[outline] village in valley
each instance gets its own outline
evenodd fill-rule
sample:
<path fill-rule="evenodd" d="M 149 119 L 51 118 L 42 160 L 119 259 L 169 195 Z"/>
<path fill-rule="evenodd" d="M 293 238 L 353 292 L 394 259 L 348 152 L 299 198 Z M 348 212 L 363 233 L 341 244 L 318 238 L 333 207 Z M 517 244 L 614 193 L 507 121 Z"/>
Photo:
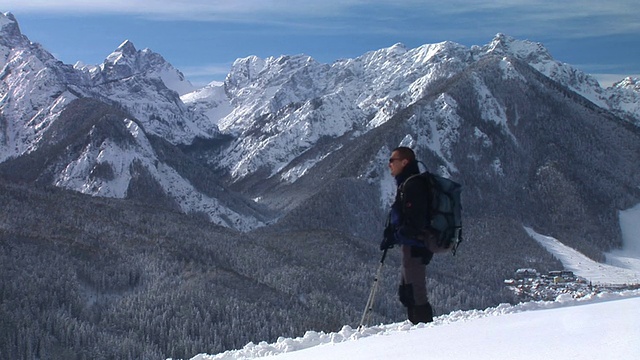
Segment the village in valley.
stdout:
<path fill-rule="evenodd" d="M 594 283 L 583 277 L 575 275 L 572 271 L 564 270 L 550 271 L 546 274 L 540 273 L 536 270 L 531 268 L 521 268 L 516 271 L 513 279 L 508 279 L 504 281 L 507 288 L 513 292 L 516 302 L 539 301 L 554 301 L 559 295 L 567 295 L 573 298 L 580 298 L 605 292 L 616 292 L 624 290 L 629 290 L 640 289 L 640 284 L 608 284 Z"/>

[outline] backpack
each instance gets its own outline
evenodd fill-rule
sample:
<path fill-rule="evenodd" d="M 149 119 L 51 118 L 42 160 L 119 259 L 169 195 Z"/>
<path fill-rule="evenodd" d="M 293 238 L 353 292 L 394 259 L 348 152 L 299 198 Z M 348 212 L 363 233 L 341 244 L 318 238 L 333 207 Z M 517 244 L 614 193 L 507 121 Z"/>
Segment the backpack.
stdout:
<path fill-rule="evenodd" d="M 427 190 L 429 224 L 427 229 L 423 229 L 424 236 L 422 238 L 425 242 L 428 249 L 433 253 L 441 253 L 451 251 L 454 256 L 462 239 L 461 210 L 461 185 L 449 179 L 427 172 L 413 175 L 406 180 L 399 189 L 402 199 L 404 195 L 404 186 L 407 182 L 421 180 Z"/>

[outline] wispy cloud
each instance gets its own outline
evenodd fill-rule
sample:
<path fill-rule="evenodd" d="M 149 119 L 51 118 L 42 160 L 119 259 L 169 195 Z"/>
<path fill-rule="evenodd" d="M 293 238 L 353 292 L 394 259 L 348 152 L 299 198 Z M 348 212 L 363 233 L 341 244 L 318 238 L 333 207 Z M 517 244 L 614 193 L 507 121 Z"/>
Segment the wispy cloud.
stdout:
<path fill-rule="evenodd" d="M 510 0 L 483 1 L 479 0 L 398 0 L 391 2 L 387 0 L 326 0 L 320 1 L 286 0 L 130 0 L 8 0 L 4 4 L 8 11 L 107 14 L 126 14 L 161 20 L 177 20 L 218 21 L 266 23 L 295 27 L 302 26 L 324 27 L 328 30 L 341 24 L 354 24 L 350 29 L 364 26 L 365 31 L 396 31 L 404 19 L 417 31 L 429 28 L 429 24 L 440 17 L 440 27 L 470 35 L 482 28 L 490 31 L 495 28 L 512 29 L 509 33 L 526 33 L 534 35 L 555 31 L 558 37 L 578 37 L 640 32 L 640 7 L 636 1 L 624 0 L 605 1 L 599 0 L 566 0 L 560 1 L 534 0 L 530 1 Z M 347 19 L 357 19 L 356 23 Z"/>
<path fill-rule="evenodd" d="M 394 0 L 188 0 L 4 0 L 2 11 L 41 14 L 72 15 L 118 15 L 131 16 L 151 21 L 191 21 L 238 25 L 227 31 L 268 33 L 274 37 L 299 33 L 317 36 L 383 36 L 415 42 L 451 40 L 470 45 L 481 45 L 498 32 L 521 38 L 545 42 L 621 35 L 636 36 L 640 33 L 640 7 L 635 0 L 532 0 L 528 1 L 516 0 Z"/>
<path fill-rule="evenodd" d="M 326 14 L 342 10 L 353 4 L 365 3 L 365 1 L 351 0 L 344 1 L 328 0 L 322 2 L 286 0 L 273 0 L 269 1 L 259 0 L 139 0 L 61 0 L 57 1 L 43 0 L 10 0 L 4 4 L 12 11 L 81 13 L 123 13 L 136 15 L 157 17 L 161 15 L 200 20 L 210 19 L 215 20 L 234 18 L 250 17 L 256 19 L 266 15 L 277 16 Z"/>

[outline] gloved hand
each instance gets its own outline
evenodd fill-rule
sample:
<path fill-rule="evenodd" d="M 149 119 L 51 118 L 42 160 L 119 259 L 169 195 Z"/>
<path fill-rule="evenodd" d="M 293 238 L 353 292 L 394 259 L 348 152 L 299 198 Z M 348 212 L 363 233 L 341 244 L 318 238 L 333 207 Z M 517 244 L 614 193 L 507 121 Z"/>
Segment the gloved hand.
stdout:
<path fill-rule="evenodd" d="M 394 232 L 394 226 L 387 226 L 384 231 L 383 238 L 383 239 L 380 245 L 380 250 L 384 250 L 392 248 L 397 243 Z"/>

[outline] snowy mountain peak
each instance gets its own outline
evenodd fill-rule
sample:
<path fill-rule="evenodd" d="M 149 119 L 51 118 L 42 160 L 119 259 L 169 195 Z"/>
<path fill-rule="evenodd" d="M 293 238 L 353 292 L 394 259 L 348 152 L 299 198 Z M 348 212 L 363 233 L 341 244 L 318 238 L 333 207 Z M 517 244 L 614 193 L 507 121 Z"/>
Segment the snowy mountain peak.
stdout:
<path fill-rule="evenodd" d="M 125 40 L 119 47 L 106 58 L 103 65 L 103 69 L 114 65 L 126 65 L 135 66 L 136 61 L 138 57 L 138 52 L 133 43 L 129 40 Z"/>
<path fill-rule="evenodd" d="M 12 13 L 8 12 L 6 13 L 0 13 L 0 45 L 9 46 L 14 46 L 17 44 L 26 40 L 26 38 L 21 32 L 17 21 Z"/>
<path fill-rule="evenodd" d="M 232 86 L 243 86 L 251 82 L 251 80 L 257 77 L 260 72 L 265 68 L 266 61 L 256 56 L 251 56 L 243 58 L 237 59 L 232 65 L 231 69 L 224 82 Z"/>
<path fill-rule="evenodd" d="M 83 66 L 78 68 L 92 71 L 94 79 L 100 79 L 99 82 L 103 83 L 109 81 L 119 80 L 138 75 L 150 78 L 160 79 L 166 87 L 176 92 L 181 95 L 195 90 L 195 88 L 190 82 L 185 79 L 183 74 L 176 69 L 159 54 L 147 48 L 139 51 L 130 40 L 125 40 L 115 51 L 110 54 L 100 66 L 101 71 L 95 71 L 91 67 Z"/>
<path fill-rule="evenodd" d="M 490 43 L 482 47 L 478 55 L 476 47 L 474 50 L 478 56 L 490 55 L 495 55 L 505 57 L 513 57 L 525 62 L 544 75 L 574 91 L 598 106 L 605 108 L 610 108 L 614 109 L 618 106 L 608 104 L 607 96 L 596 79 L 570 65 L 558 61 L 554 59 L 546 48 L 540 43 L 534 42 L 527 40 L 519 40 L 499 32 Z"/>
<path fill-rule="evenodd" d="M 84 72 L 89 73 L 95 73 L 96 71 L 100 71 L 100 67 L 96 65 L 93 65 L 87 64 L 81 61 L 77 61 L 73 66 L 74 69 Z"/>
<path fill-rule="evenodd" d="M 399 54 L 403 54 L 407 52 L 407 47 L 402 43 L 397 43 L 387 49 L 389 53 Z"/>
<path fill-rule="evenodd" d="M 112 55 L 117 54 L 123 56 L 135 56 L 137 52 L 137 50 L 134 45 L 130 40 L 125 40 L 112 54 Z"/>
<path fill-rule="evenodd" d="M 19 32 L 19 28 L 16 20 L 13 14 L 9 12 L 5 12 L 7 13 L 0 13 L 0 29 L 4 32 L 8 30 L 14 31 L 16 28 Z"/>
<path fill-rule="evenodd" d="M 225 81 L 226 84 L 229 89 L 245 87 L 250 84 L 263 86 L 268 83 L 272 86 L 284 83 L 294 74 L 303 69 L 309 66 L 318 64 L 312 57 L 302 54 L 297 55 L 283 55 L 276 57 L 269 57 L 264 59 L 254 56 L 239 59 L 235 61 Z"/>
<path fill-rule="evenodd" d="M 640 78 L 637 78 L 627 77 L 622 80 L 613 84 L 613 87 L 619 89 L 626 89 L 633 90 L 637 92 L 640 92 Z"/>
<path fill-rule="evenodd" d="M 540 43 L 533 42 L 526 40 L 518 40 L 510 36 L 500 33 L 498 33 L 489 44 L 484 47 L 483 49 L 486 53 L 504 56 L 513 56 L 533 64 L 553 60 L 553 58 L 545 47 Z"/>

